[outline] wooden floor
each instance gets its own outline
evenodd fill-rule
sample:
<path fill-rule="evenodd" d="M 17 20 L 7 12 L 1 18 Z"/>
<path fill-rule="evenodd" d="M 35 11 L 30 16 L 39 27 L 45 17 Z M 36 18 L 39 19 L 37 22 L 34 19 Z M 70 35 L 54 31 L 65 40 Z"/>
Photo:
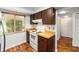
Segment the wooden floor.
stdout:
<path fill-rule="evenodd" d="M 9 49 L 5 51 L 8 52 L 33 52 L 33 50 L 30 46 L 29 44 L 24 43 L 22 44 L 17 46 Z"/>
<path fill-rule="evenodd" d="M 77 47 L 73 47 L 72 44 L 72 39 L 67 37 L 61 37 L 57 42 L 57 46 L 58 52 L 79 52 L 79 48 Z"/>
<path fill-rule="evenodd" d="M 67 37 L 61 37 L 57 42 L 57 46 L 58 52 L 79 52 L 79 48 L 77 47 L 73 47 L 72 44 L 72 39 Z M 33 50 L 30 46 L 29 44 L 25 43 L 22 44 L 17 46 L 9 49 L 5 51 L 8 52 L 33 52 Z"/>

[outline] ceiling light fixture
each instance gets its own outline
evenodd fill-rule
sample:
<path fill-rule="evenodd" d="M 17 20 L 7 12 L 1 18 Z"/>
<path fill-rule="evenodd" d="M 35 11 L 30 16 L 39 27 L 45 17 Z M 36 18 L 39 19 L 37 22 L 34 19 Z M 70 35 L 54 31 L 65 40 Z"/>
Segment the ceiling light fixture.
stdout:
<path fill-rule="evenodd" d="M 59 14 L 63 14 L 67 13 L 67 11 L 60 11 Z"/>

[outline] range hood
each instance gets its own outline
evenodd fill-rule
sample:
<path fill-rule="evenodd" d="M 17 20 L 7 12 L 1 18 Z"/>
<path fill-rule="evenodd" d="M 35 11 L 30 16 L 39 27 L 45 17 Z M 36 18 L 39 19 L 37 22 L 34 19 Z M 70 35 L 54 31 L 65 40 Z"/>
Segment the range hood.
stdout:
<path fill-rule="evenodd" d="M 33 23 L 42 23 L 42 19 L 35 19 L 37 20 L 32 20 Z"/>

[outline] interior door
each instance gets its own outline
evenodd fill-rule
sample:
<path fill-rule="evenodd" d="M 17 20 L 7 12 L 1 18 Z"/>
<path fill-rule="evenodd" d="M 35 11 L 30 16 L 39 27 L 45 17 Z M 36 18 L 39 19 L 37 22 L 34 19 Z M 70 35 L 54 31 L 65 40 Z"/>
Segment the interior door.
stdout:
<path fill-rule="evenodd" d="M 72 20 L 70 16 L 69 15 L 65 16 L 65 15 L 61 17 L 61 36 L 70 37 L 72 37 Z"/>
<path fill-rule="evenodd" d="M 79 48 L 79 13 L 75 13 L 74 16 L 75 16 L 73 20 L 73 26 L 74 24 L 73 30 L 74 28 L 73 39 L 73 46 L 78 46 Z"/>

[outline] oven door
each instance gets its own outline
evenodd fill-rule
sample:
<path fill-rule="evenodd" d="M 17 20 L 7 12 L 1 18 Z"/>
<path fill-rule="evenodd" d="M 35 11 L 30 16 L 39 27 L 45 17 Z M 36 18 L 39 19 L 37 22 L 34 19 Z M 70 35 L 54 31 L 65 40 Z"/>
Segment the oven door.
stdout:
<path fill-rule="evenodd" d="M 30 35 L 30 42 L 32 42 L 36 45 L 38 45 L 38 35 L 35 33 L 31 32 Z"/>
<path fill-rule="evenodd" d="M 38 51 L 38 37 L 36 33 L 30 32 L 30 46 L 36 51 Z"/>
<path fill-rule="evenodd" d="M 33 51 L 38 51 L 38 45 L 36 45 L 32 42 L 30 42 L 30 46 L 35 50 Z"/>

